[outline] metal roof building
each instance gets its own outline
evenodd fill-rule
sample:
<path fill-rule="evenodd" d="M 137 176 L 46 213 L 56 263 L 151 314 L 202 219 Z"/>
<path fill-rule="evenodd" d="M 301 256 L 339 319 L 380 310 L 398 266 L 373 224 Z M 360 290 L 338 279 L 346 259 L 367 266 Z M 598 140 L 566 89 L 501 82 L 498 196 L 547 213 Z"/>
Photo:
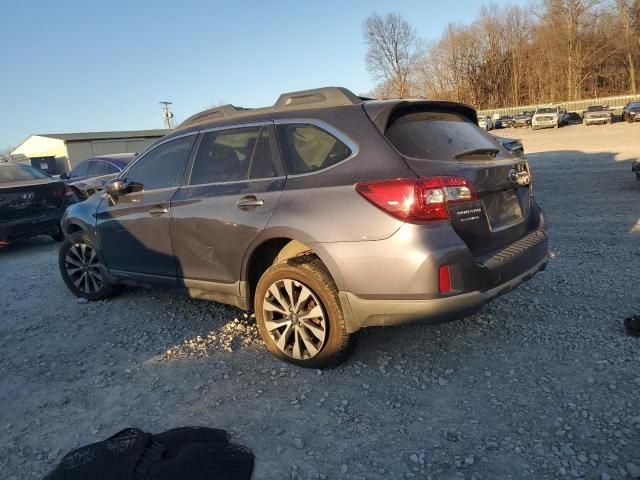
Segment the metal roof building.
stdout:
<path fill-rule="evenodd" d="M 151 130 L 100 132 L 49 134 L 36 134 L 30 136 L 11 152 L 11 157 L 13 162 L 27 163 L 53 174 L 67 172 L 83 160 L 95 156 L 118 153 L 131 153 L 140 152 L 157 139 L 167 134 L 169 130 L 161 129 Z"/>

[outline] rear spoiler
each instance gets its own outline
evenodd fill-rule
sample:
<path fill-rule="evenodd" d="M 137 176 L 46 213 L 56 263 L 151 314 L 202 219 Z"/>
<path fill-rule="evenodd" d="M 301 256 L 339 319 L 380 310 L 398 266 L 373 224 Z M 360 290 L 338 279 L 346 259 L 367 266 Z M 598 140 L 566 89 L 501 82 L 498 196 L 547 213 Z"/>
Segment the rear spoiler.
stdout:
<path fill-rule="evenodd" d="M 398 115 L 428 110 L 444 110 L 459 113 L 474 123 L 478 122 L 476 109 L 468 105 L 456 102 L 442 101 L 400 100 L 375 100 L 365 102 L 363 105 L 365 111 L 376 127 L 383 135 L 391 119 Z"/>

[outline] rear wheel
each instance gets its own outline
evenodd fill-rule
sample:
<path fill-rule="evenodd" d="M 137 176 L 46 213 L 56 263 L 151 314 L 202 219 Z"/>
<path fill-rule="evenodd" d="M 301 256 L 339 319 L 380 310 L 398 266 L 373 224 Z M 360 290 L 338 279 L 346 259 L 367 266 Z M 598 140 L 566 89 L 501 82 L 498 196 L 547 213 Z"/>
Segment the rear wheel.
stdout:
<path fill-rule="evenodd" d="M 336 286 L 323 264 L 315 256 L 307 259 L 292 259 L 285 263 L 275 265 L 266 270 L 258 282 L 254 302 L 256 318 L 261 336 L 267 347 L 278 358 L 303 367 L 316 368 L 332 368 L 347 358 L 355 344 L 355 336 L 348 333 Z"/>
<path fill-rule="evenodd" d="M 107 298 L 113 294 L 116 289 L 114 285 L 108 281 L 106 271 L 92 242 L 84 233 L 78 232 L 67 237 L 62 244 L 59 253 L 59 267 L 63 280 L 71 292 L 78 297 L 93 301 Z"/>

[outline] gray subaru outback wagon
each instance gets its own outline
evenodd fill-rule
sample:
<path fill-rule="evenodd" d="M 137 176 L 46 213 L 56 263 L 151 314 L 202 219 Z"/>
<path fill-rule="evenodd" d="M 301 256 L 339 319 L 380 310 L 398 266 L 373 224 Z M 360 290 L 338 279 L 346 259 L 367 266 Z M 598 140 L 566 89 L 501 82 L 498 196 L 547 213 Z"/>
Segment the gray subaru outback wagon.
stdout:
<path fill-rule="evenodd" d="M 347 356 L 361 327 L 444 322 L 470 315 L 490 300 L 524 282 L 548 264 L 548 241 L 543 214 L 533 195 L 528 161 L 511 155 L 496 140 L 478 127 L 475 109 L 459 103 L 400 99 L 374 100 L 359 97 L 344 88 L 330 87 L 281 95 L 273 107 L 250 109 L 222 106 L 198 113 L 144 151 L 122 174 L 84 202 L 70 206 L 61 222 L 66 236 L 59 255 L 60 270 L 67 287 L 78 297 L 97 301 L 115 293 L 119 284 L 181 289 L 191 297 L 220 302 L 253 311 L 266 348 L 280 358 L 301 366 L 319 368 L 336 365 Z"/>

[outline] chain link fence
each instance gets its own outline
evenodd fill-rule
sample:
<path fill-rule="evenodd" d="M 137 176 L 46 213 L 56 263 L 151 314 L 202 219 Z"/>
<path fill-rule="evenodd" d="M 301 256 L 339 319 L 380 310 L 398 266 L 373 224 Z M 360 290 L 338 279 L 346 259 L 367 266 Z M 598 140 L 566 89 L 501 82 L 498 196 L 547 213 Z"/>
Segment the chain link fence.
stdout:
<path fill-rule="evenodd" d="M 640 101 L 640 93 L 633 95 L 629 95 L 605 97 L 582 100 L 559 102 L 552 102 L 553 105 L 560 105 L 569 112 L 576 112 L 581 114 L 591 105 L 604 104 L 609 105 L 616 115 L 621 115 L 623 107 L 629 102 L 636 101 Z M 550 104 L 549 103 L 544 104 L 528 105 L 514 107 L 482 110 L 478 111 L 478 115 L 499 116 L 511 115 L 512 116 L 523 111 L 534 111 L 539 107 Z"/>

